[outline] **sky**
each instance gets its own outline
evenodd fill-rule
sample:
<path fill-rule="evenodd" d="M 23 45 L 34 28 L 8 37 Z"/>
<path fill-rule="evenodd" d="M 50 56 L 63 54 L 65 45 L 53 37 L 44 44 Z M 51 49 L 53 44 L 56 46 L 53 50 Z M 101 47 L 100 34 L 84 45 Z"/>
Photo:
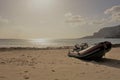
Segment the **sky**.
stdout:
<path fill-rule="evenodd" d="M 115 25 L 119 25 L 120 21 L 120 0 L 0 0 L 0 39 L 12 38 L 17 39 L 40 39 L 38 38 L 51 39 L 70 38 L 80 38 L 86 36 L 91 35 L 95 32 L 96 32 L 102 28 L 107 27 L 113 26 Z"/>

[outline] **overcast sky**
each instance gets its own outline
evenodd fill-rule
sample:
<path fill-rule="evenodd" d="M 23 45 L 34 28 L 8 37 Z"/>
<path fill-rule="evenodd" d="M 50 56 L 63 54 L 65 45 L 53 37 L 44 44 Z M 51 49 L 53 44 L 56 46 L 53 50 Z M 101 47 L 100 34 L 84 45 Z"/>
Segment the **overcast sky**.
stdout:
<path fill-rule="evenodd" d="M 0 38 L 8 38 L 27 39 L 45 38 L 49 39 L 54 38 L 79 38 L 85 36 L 90 35 L 97 31 L 101 28 L 109 26 L 118 25 L 120 22 L 120 0 L 0 0 Z"/>

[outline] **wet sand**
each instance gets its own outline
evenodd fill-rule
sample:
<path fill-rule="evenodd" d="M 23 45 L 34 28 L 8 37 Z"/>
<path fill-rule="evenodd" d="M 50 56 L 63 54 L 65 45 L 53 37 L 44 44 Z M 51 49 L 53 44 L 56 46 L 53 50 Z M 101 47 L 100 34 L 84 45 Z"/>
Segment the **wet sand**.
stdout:
<path fill-rule="evenodd" d="M 109 52 L 108 52 L 103 60 L 99 62 L 91 61 L 85 61 L 74 58 L 73 58 L 67 56 L 68 50 L 69 49 L 44 50 L 6 50 L 0 51 L 0 80 L 119 80 L 120 78 L 120 48 L 114 48 Z"/>

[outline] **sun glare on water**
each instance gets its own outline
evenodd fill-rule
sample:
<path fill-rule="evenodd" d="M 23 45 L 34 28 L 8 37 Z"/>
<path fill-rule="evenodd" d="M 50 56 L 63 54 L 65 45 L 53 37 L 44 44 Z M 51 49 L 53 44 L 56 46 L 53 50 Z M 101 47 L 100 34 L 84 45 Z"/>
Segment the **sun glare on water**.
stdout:
<path fill-rule="evenodd" d="M 41 43 L 43 43 L 47 41 L 46 39 L 33 39 L 32 42 Z"/>

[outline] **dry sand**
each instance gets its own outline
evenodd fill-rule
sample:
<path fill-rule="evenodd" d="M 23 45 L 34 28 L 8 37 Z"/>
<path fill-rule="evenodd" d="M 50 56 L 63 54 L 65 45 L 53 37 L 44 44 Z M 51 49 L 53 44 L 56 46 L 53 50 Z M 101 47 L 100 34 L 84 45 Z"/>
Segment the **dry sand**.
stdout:
<path fill-rule="evenodd" d="M 114 48 L 108 53 L 107 53 L 104 60 L 100 62 L 90 61 L 84 61 L 77 59 L 68 57 L 67 55 L 68 49 L 56 50 L 16 50 L 0 51 L 0 80 L 120 80 L 120 48 Z"/>

